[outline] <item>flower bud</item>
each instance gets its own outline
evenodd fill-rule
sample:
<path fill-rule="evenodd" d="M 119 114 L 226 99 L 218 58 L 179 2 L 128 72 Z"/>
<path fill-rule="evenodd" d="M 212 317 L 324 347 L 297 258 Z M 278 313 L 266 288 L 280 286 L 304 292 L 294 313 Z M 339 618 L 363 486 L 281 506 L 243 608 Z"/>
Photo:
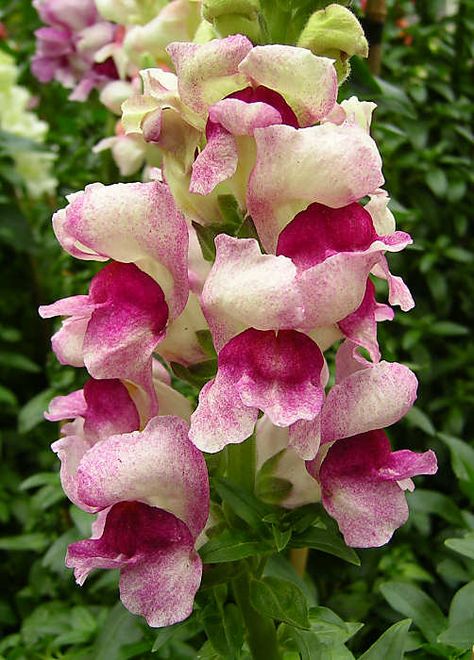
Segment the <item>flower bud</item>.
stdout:
<path fill-rule="evenodd" d="M 259 40 L 260 34 L 260 26 L 258 18 L 258 13 L 260 9 L 260 4 L 259 0 L 204 0 L 202 6 L 202 15 L 205 20 L 212 22 L 216 30 L 221 37 L 228 36 L 234 34 L 243 34 L 255 42 Z"/>
<path fill-rule="evenodd" d="M 368 44 L 361 25 L 353 13 L 342 5 L 332 4 L 325 9 L 317 11 L 311 16 L 298 41 L 298 46 L 310 49 L 314 54 L 333 58 L 340 83 L 348 76 L 350 69 L 348 59 L 355 54 L 364 57 L 368 57 Z"/>
<path fill-rule="evenodd" d="M 211 21 L 216 18 L 229 14 L 254 15 L 259 11 L 260 6 L 259 0 L 204 0 L 202 4 L 202 15 L 206 20 Z"/>

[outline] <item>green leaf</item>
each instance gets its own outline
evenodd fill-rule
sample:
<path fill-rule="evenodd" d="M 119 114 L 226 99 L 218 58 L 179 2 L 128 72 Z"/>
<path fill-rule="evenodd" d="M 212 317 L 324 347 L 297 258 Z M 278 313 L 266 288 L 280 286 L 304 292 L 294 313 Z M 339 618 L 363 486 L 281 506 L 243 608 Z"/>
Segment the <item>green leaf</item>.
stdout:
<path fill-rule="evenodd" d="M 396 623 L 386 630 L 372 646 L 364 653 L 360 656 L 358 660 L 379 660 L 382 658 L 385 660 L 402 660 L 405 656 L 405 651 L 408 638 L 408 633 L 411 623 L 411 619 L 405 619 Z"/>
<path fill-rule="evenodd" d="M 23 551 L 29 551 L 42 552 L 49 544 L 49 539 L 44 533 L 32 533 L 30 534 L 26 534 L 0 538 L 0 550 Z"/>
<path fill-rule="evenodd" d="M 242 489 L 227 480 L 219 478 L 214 478 L 214 483 L 217 491 L 223 501 L 227 503 L 234 513 L 248 524 L 252 528 L 257 529 L 262 527 L 262 521 L 265 516 L 273 510 L 249 492 Z"/>
<path fill-rule="evenodd" d="M 266 577 L 259 580 L 255 579 L 251 580 L 250 585 L 250 600 L 255 610 L 273 619 L 287 623 L 298 628 L 309 629 L 308 608 L 305 594 L 291 581 L 286 580 L 274 577 Z"/>
<path fill-rule="evenodd" d="M 44 420 L 44 412 L 47 408 L 51 399 L 54 395 L 54 390 L 48 389 L 41 392 L 30 400 L 29 402 L 22 407 L 18 415 L 18 430 L 20 434 L 25 434 L 34 428 Z"/>
<path fill-rule="evenodd" d="M 450 448 L 452 468 L 458 478 L 464 481 L 469 481 L 474 482 L 474 449 L 467 443 L 457 438 L 440 432 L 437 436 Z"/>
<path fill-rule="evenodd" d="M 235 604 L 228 604 L 224 607 L 218 606 L 214 603 L 210 603 L 202 612 L 202 619 L 205 631 L 214 649 L 225 658 L 232 660 L 239 657 L 239 653 L 244 641 L 244 624 L 240 610 Z"/>
<path fill-rule="evenodd" d="M 385 583 L 380 586 L 381 593 L 393 609 L 412 619 L 414 624 L 418 627 L 428 641 L 434 643 L 440 633 L 446 626 L 446 619 L 436 603 L 426 594 L 420 589 L 412 584 L 394 581 Z"/>
<path fill-rule="evenodd" d="M 405 415 L 405 420 L 412 426 L 419 428 L 426 433 L 431 436 L 435 435 L 436 431 L 430 419 L 425 412 L 415 406 Z"/>
<path fill-rule="evenodd" d="M 195 332 L 200 346 L 209 358 L 213 359 L 217 358 L 217 354 L 214 345 L 213 341 L 212 336 L 209 330 L 199 330 Z"/>
<path fill-rule="evenodd" d="M 111 610 L 106 620 L 101 628 L 101 631 L 94 645 L 91 657 L 95 660 L 121 660 L 122 656 L 122 650 L 125 645 L 131 644 L 140 640 L 143 634 L 139 618 L 133 615 L 124 608 L 119 601 Z"/>
<path fill-rule="evenodd" d="M 171 362 L 170 365 L 176 377 L 200 389 L 201 387 L 215 376 L 217 371 L 217 359 L 211 359 L 209 360 L 186 367 L 176 362 Z"/>
<path fill-rule="evenodd" d="M 436 323 L 435 323 L 430 326 L 430 332 L 435 335 L 444 336 L 463 336 L 469 334 L 469 329 L 462 325 L 449 321 L 441 321 Z"/>
<path fill-rule="evenodd" d="M 474 581 L 471 581 L 456 592 L 451 602 L 449 613 L 449 624 L 454 625 L 462 622 L 470 618 L 471 618 L 474 605 Z"/>
<path fill-rule="evenodd" d="M 360 566 L 360 560 L 355 551 L 351 548 L 346 546 L 342 538 L 330 530 L 314 527 L 298 535 L 294 535 L 290 543 L 291 547 L 302 548 L 307 547 L 315 549 L 335 556 L 357 566 Z"/>
<path fill-rule="evenodd" d="M 0 384 L 0 403 L 2 406 L 16 408 L 18 404 L 18 400 L 14 392 Z"/>
<path fill-rule="evenodd" d="M 414 492 L 406 494 L 410 508 L 414 513 L 435 514 L 442 518 L 453 525 L 464 526 L 464 520 L 459 509 L 451 498 L 439 492 L 421 489 L 417 488 Z"/>
<path fill-rule="evenodd" d="M 444 171 L 440 169 L 432 169 L 427 173 L 426 178 L 426 182 L 428 186 L 435 195 L 440 198 L 445 197 L 448 189 L 448 180 L 446 175 Z"/>
<path fill-rule="evenodd" d="M 474 531 L 466 534 L 463 538 L 453 538 L 445 540 L 445 545 L 449 548 L 471 559 L 474 559 Z"/>
<path fill-rule="evenodd" d="M 25 371 L 29 373 L 38 373 L 41 371 L 38 365 L 37 365 L 29 358 L 21 354 L 12 352 L 0 351 L 0 366 L 10 369 Z"/>
<path fill-rule="evenodd" d="M 222 534 L 209 540 L 199 551 L 203 563 L 219 563 L 237 560 L 252 556 L 270 553 L 273 549 L 273 545 L 268 541 L 260 540 L 248 535 L 243 532 L 236 530 L 225 530 Z"/>
<path fill-rule="evenodd" d="M 225 226 L 236 231 L 241 225 L 243 221 L 243 217 L 236 199 L 233 195 L 227 194 L 225 195 L 218 195 L 217 202 L 223 218 Z"/>
<path fill-rule="evenodd" d="M 19 486 L 19 490 L 24 491 L 34 488 L 46 485 L 51 485 L 56 486 L 60 485 L 59 473 L 54 473 L 49 472 L 45 473 L 38 473 L 28 478 L 22 482 Z"/>
<path fill-rule="evenodd" d="M 464 650 L 471 650 L 474 644 L 474 615 L 471 618 L 456 624 L 450 626 L 438 636 L 438 642 Z M 472 601 L 471 603 L 471 611 L 472 609 Z"/>
<path fill-rule="evenodd" d="M 315 607 L 310 610 L 310 620 L 311 630 L 317 633 L 318 639 L 322 642 L 328 645 L 343 644 L 356 634 L 364 625 L 363 623 L 346 622 L 328 607 L 319 607 Z"/>
<path fill-rule="evenodd" d="M 151 651 L 153 653 L 161 649 L 171 641 L 177 641 L 189 639 L 193 637 L 197 634 L 202 631 L 202 625 L 194 613 L 191 617 L 184 621 L 159 630 Z"/>

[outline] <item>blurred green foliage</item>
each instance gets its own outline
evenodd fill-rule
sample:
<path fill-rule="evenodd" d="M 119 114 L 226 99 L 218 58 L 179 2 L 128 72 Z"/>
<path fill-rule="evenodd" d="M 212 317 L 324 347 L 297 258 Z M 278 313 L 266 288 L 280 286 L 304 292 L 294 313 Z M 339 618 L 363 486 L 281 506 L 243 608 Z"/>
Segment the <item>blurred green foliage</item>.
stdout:
<path fill-rule="evenodd" d="M 420 379 L 420 394 L 416 407 L 391 434 L 394 444 L 419 450 L 434 447 L 441 465 L 437 478 L 419 479 L 417 490 L 408 497 L 412 516 L 388 547 L 358 552 L 362 565 L 338 540 L 322 545 L 316 530 L 288 538 L 284 520 L 258 510 L 259 503 L 237 501 L 231 488 L 219 490 L 219 495 L 249 529 L 265 520 L 261 545 L 277 545 L 282 554 L 270 561 L 261 579 L 251 586 L 250 601 L 272 609 L 268 614 L 283 621 L 278 632 L 287 660 L 327 658 L 368 660 L 410 658 L 470 659 L 474 636 L 474 446 L 470 434 L 474 396 L 474 345 L 470 332 L 474 318 L 474 243 L 470 220 L 472 213 L 472 103 L 474 6 L 467 0 L 458 3 L 390 0 L 381 79 L 373 79 L 363 61 L 356 61 L 342 93 L 378 101 L 373 131 L 383 154 L 385 174 L 399 228 L 411 233 L 416 244 L 404 254 L 392 255 L 393 271 L 404 275 L 418 305 L 409 315 L 397 314 L 394 323 L 382 325 L 380 338 L 385 358 L 409 363 Z M 50 123 L 49 147 L 57 152 L 58 197 L 34 202 L 25 197 L 22 182 L 12 175 L 10 152 L 15 142 L 0 136 L 0 369 L 0 447 L 2 462 L 0 469 L 0 581 L 0 659 L 17 660 L 64 658 L 71 660 L 124 660 L 128 658 L 237 658 L 243 628 L 237 612 L 227 602 L 226 580 L 235 576 L 235 565 L 219 562 L 243 558 L 210 541 L 205 552 L 216 566 L 198 600 L 198 613 L 185 622 L 159 632 L 151 630 L 117 603 L 117 576 L 112 572 L 94 575 L 82 589 L 74 587 L 72 574 L 63 567 L 66 544 L 88 535 L 90 517 L 68 503 L 60 488 L 56 459 L 48 447 L 56 438 L 57 428 L 42 421 L 42 413 L 51 396 L 80 387 L 82 374 L 57 365 L 48 348 L 52 326 L 36 317 L 37 305 L 85 291 L 94 266 L 73 260 L 59 249 L 50 227 L 51 212 L 65 204 L 64 195 L 97 180 L 107 183 L 119 179 L 109 156 L 92 154 L 92 146 L 112 128 L 107 113 L 94 96 L 85 104 L 70 103 L 60 85 L 39 86 L 27 69 L 34 48 L 33 31 L 38 25 L 36 14 L 27 0 L 7 0 L 0 9 L 0 17 L 10 35 L 0 46 L 14 53 L 22 71 L 21 82 L 39 96 L 38 115 Z M 297 576 L 282 551 L 288 545 L 312 545 L 307 581 Z M 311 2 L 300 2 L 302 12 L 308 13 Z"/>

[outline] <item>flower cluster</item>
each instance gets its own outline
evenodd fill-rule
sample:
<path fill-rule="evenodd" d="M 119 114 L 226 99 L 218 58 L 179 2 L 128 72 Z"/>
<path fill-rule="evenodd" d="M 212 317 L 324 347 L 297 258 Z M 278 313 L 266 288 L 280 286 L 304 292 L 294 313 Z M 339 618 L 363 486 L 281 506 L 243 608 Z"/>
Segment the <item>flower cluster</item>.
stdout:
<path fill-rule="evenodd" d="M 208 518 L 209 494 L 206 464 L 201 452 L 215 453 L 257 434 L 258 466 L 292 484 L 279 498 L 283 508 L 318 501 L 337 522 L 347 544 L 360 548 L 384 545 L 409 514 L 403 491 L 413 488 L 412 476 L 436 472 L 434 452 L 392 451 L 384 430 L 406 414 L 416 398 L 417 378 L 406 366 L 382 360 L 377 338 L 377 323 L 393 318 L 393 305 L 409 311 L 414 302 L 403 280 L 390 272 L 386 254 L 402 250 L 412 241 L 408 234 L 396 230 L 383 185 L 380 154 L 369 132 L 373 104 L 355 99 L 337 103 L 338 80 L 333 60 L 299 47 L 278 45 L 254 46 L 245 36 L 237 35 L 204 43 L 176 42 L 167 48 L 175 73 L 157 68 L 142 70 L 143 90 L 124 103 L 124 124 L 128 132 L 161 150 L 163 167 L 154 182 L 107 185 L 94 184 L 68 198 L 68 206 L 53 216 L 54 233 L 65 250 L 78 259 L 108 262 L 93 278 L 87 295 L 74 296 L 39 309 L 43 317 L 61 316 L 64 320 L 52 340 L 59 362 L 87 369 L 90 379 L 83 390 L 53 400 L 47 417 L 52 420 L 68 420 L 54 449 L 60 457 L 63 487 L 75 505 L 98 515 L 91 539 L 72 544 L 66 558 L 81 584 L 92 568 L 121 568 L 121 598 L 130 611 L 142 613 L 151 625 L 167 625 L 188 616 L 200 581 L 201 563 L 196 551 Z M 169 383 L 169 364 L 176 362 L 183 372 L 206 366 L 207 377 L 194 410 Z M 374 280 L 386 280 L 389 305 L 376 301 Z M 326 359 L 336 348 L 333 375 Z"/>
<path fill-rule="evenodd" d="M 48 124 L 40 119 L 30 108 L 32 104 L 32 97 L 26 88 L 17 85 L 18 73 L 17 67 L 13 58 L 5 52 L 0 51 L 0 129 L 17 137 L 26 139 L 39 144 L 45 141 L 48 130 Z M 57 182 L 50 171 L 55 157 L 54 153 L 31 149 L 25 144 L 23 149 L 15 148 L 11 149 L 11 156 L 16 170 L 24 182 L 28 194 L 32 197 L 39 197 L 44 194 L 51 194 L 56 190 Z"/>

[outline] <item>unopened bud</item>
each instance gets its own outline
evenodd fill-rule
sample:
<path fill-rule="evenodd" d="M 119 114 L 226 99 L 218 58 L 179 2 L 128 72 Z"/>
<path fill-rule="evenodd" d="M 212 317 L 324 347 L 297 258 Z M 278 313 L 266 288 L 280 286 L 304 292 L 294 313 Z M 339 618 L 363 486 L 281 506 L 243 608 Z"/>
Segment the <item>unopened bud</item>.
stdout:
<path fill-rule="evenodd" d="M 260 4 L 259 0 L 203 0 L 202 7 L 202 14 L 205 19 L 209 21 L 231 14 L 236 14 L 249 17 L 254 18 L 260 9 Z"/>
<path fill-rule="evenodd" d="M 309 49 L 316 55 L 334 58 L 339 81 L 342 82 L 347 76 L 350 70 L 348 59 L 355 54 L 364 57 L 368 57 L 368 44 L 361 25 L 353 13 L 342 5 L 332 4 L 326 8 L 318 11 L 311 16 L 298 41 L 298 46 Z"/>

